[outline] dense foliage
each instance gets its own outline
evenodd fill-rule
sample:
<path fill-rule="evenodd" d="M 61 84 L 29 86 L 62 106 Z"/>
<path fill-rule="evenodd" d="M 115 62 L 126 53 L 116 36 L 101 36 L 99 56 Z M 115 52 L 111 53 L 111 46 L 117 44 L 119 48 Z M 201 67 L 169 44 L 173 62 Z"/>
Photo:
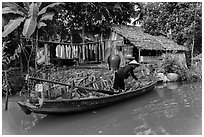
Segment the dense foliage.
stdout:
<path fill-rule="evenodd" d="M 8 66 L 10 63 L 12 59 L 16 59 L 16 54 L 13 53 L 17 53 L 23 58 L 22 56 L 23 54 L 26 60 L 26 64 L 28 64 L 23 67 L 27 66 L 32 59 L 30 59 L 36 56 L 31 56 L 34 49 L 35 51 L 38 42 L 35 42 L 35 46 L 33 43 L 32 47 L 27 50 L 26 49 L 25 45 L 26 47 L 27 43 L 23 42 L 23 37 L 28 38 L 32 37 L 38 39 L 38 31 L 42 28 L 46 26 L 47 26 L 46 21 L 48 20 L 52 20 L 54 15 L 54 13 L 49 10 L 57 6 L 63 4 L 61 3 L 53 3 L 31 2 L 3 2 L 2 5 L 2 15 L 4 22 L 2 25 L 3 29 L 2 35 L 4 44 L 3 45 L 3 63 Z M 18 52 L 14 51 L 17 47 Z M 31 42 L 34 43 L 34 41 Z"/>
<path fill-rule="evenodd" d="M 69 35 L 75 31 L 79 31 L 79 33 L 82 33 L 82 30 L 89 33 L 95 34 L 99 34 L 104 33 L 104 37 L 107 32 L 110 32 L 106 30 L 109 30 L 109 25 L 114 24 L 126 24 L 130 21 L 130 17 L 133 16 L 134 12 L 134 7 L 135 3 L 123 2 L 124 3 L 118 2 L 69 2 L 65 3 L 64 8 L 59 14 L 54 17 L 55 19 L 51 26 L 55 26 L 53 28 L 48 29 L 54 33 L 48 33 L 51 34 L 56 35 L 56 33 L 62 37 L 62 39 L 69 39 Z"/>
<path fill-rule="evenodd" d="M 173 40 L 179 44 L 187 46 L 190 50 L 193 44 L 195 49 L 194 55 L 202 52 L 202 3 L 180 2 L 150 3 L 143 3 L 144 10 L 137 10 L 140 12 L 135 14 L 134 5 L 139 3 L 127 2 L 67 2 L 63 5 L 59 3 L 47 2 L 2 2 L 2 30 L 3 42 L 5 42 L 2 47 L 3 53 L 2 51 L 3 62 L 5 57 L 6 64 L 8 64 L 19 57 L 22 59 L 20 62 L 24 59 L 28 59 L 32 53 L 24 47 L 22 37 L 30 38 L 30 37 L 43 39 L 44 40 L 70 40 L 70 35 L 77 30 L 80 34 L 83 31 L 95 34 L 103 34 L 105 37 L 107 32 L 109 32 L 109 25 L 114 24 L 126 24 L 130 21 L 130 17 L 136 16 L 139 14 L 139 19 L 143 18 L 143 25 L 145 32 L 155 35 L 163 35 Z M 168 60 L 165 65 L 167 72 L 176 72 L 180 74 L 182 80 L 191 79 L 195 73 L 200 79 L 202 76 L 194 71 L 198 71 L 196 68 L 184 69 L 179 68 L 174 61 Z M 57 6 L 61 5 L 61 7 Z"/>
<path fill-rule="evenodd" d="M 109 3 L 83 2 L 70 2 L 65 3 L 61 8 L 57 5 L 62 5 L 61 3 L 43 2 L 3 2 L 2 5 L 2 26 L 3 34 L 2 34 L 5 47 L 3 51 L 3 57 L 5 57 L 5 63 L 7 66 L 10 65 L 11 61 L 10 59 L 19 59 L 14 57 L 14 53 L 18 53 L 22 59 L 27 59 L 25 60 L 29 62 L 21 65 L 24 67 L 28 65 L 29 66 L 25 68 L 29 68 L 30 58 L 34 59 L 31 53 L 34 51 L 37 46 L 34 40 L 30 44 L 32 45 L 31 49 L 26 49 L 25 46 L 27 44 L 25 40 L 26 39 L 22 40 L 22 36 L 28 38 L 32 37 L 36 39 L 50 40 L 65 39 L 70 39 L 69 35 L 74 31 L 78 31 L 82 32 L 82 30 L 98 34 L 107 32 L 108 25 L 113 23 L 118 24 L 125 24 L 130 21 L 129 19 L 133 14 L 134 9 L 133 8 L 134 3 L 121 3 L 113 2 Z M 16 52 L 14 51 L 19 47 L 21 49 Z M 48 21 L 52 19 L 52 22 Z M 19 61 L 22 63 L 22 60 Z"/>
<path fill-rule="evenodd" d="M 202 52 L 202 3 L 192 2 L 170 2 L 156 3 L 158 2 L 152 3 L 153 2 L 149 3 L 145 3 L 144 6 L 145 14 L 143 19 L 144 23 L 143 26 L 145 30 L 145 32 L 149 33 L 153 35 L 163 35 L 173 40 L 177 43 L 181 45 L 184 45 L 191 49 L 193 43 L 195 45 L 195 49 L 194 54 L 198 54 Z"/>
<path fill-rule="evenodd" d="M 109 3 L 99 2 L 71 2 L 61 3 L 39 2 L 5 2 L 2 4 L 3 26 L 3 40 L 6 41 L 11 40 L 12 35 L 15 35 L 16 39 L 14 43 L 15 47 L 18 47 L 17 43 L 19 44 L 22 37 L 30 38 L 32 36 L 37 39 L 50 40 L 56 41 L 57 40 L 62 40 L 62 39 L 66 41 L 71 39 L 70 35 L 76 31 L 78 33 L 82 33 L 82 31 L 88 32 L 94 34 L 99 34 L 103 33 L 105 35 L 108 29 L 110 24 L 125 24 L 130 21 L 131 16 L 135 15 L 134 10 L 134 5 L 138 3 L 132 3 L 124 2 L 126 3 L 114 2 Z M 23 45 L 21 42 L 21 46 Z"/>
<path fill-rule="evenodd" d="M 41 3 L 43 2 L 27 2 L 19 3 L 9 2 L 5 2 L 3 3 L 2 14 L 4 15 L 4 19 L 8 21 L 8 23 L 5 23 L 5 25 L 3 29 L 3 33 L 2 36 L 5 37 L 13 31 L 23 23 L 23 29 L 22 33 L 26 38 L 30 38 L 33 33 L 35 32 L 36 28 L 40 29 L 42 27 L 47 25 L 43 22 L 47 20 L 52 20 L 54 13 L 50 12 L 47 12 L 47 9 L 50 8 L 54 7 L 62 3 L 54 3 L 46 5 L 46 6 Z M 12 16 L 15 18 L 10 19 L 10 14 L 16 16 Z"/>
<path fill-rule="evenodd" d="M 190 68 L 182 67 L 183 66 L 179 65 L 178 60 L 176 60 L 170 55 L 169 55 L 163 60 L 165 60 L 162 65 L 162 69 L 164 69 L 164 73 L 177 73 L 179 75 L 180 81 L 186 81 L 193 82 L 202 80 L 202 67 L 201 62 L 195 62 L 194 65 L 193 64 Z"/>

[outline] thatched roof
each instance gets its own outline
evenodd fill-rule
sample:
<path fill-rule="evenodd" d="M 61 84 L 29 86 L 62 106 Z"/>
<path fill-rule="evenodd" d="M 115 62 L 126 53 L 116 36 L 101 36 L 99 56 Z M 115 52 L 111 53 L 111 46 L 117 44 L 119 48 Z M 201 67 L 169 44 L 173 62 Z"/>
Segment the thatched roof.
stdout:
<path fill-rule="evenodd" d="M 165 37 L 161 36 L 153 36 L 149 34 L 143 32 L 142 28 L 140 27 L 124 25 L 112 25 L 112 31 L 116 32 L 118 34 L 127 39 L 133 44 L 141 49 L 156 50 L 173 50 L 182 51 L 189 50 L 185 47 L 177 44 L 171 40 L 170 40 Z"/>

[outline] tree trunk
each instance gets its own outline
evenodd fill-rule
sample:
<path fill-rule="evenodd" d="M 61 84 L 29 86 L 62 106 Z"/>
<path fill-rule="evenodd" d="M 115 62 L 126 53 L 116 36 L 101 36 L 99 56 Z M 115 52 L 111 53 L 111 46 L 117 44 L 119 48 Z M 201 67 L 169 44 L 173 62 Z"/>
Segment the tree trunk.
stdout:
<path fill-rule="evenodd" d="M 48 65 L 49 64 L 48 55 L 48 44 L 46 43 L 44 44 L 44 48 L 45 60 L 45 65 Z"/>
<path fill-rule="evenodd" d="M 193 38 L 193 43 L 191 49 L 191 65 L 193 65 L 193 58 L 194 46 L 194 36 Z"/>
<path fill-rule="evenodd" d="M 35 45 L 34 45 L 36 50 L 35 57 L 35 72 L 37 72 L 37 59 L 38 45 L 38 28 L 36 31 L 36 38 Z"/>
<path fill-rule="evenodd" d="M 24 46 L 22 40 L 22 38 L 20 34 L 20 28 L 18 28 L 18 35 L 19 43 L 21 47 Z M 21 50 L 21 53 L 20 53 L 19 57 L 21 70 L 21 71 L 25 70 L 23 68 L 23 66 L 22 53 L 21 55 L 22 51 L 22 48 Z"/>
<path fill-rule="evenodd" d="M 101 62 L 104 62 L 105 60 L 105 49 L 104 45 L 105 45 L 103 41 L 103 33 L 101 33 L 101 38 L 100 36 L 101 41 L 100 39 L 101 43 L 101 46 L 102 50 L 101 48 L 102 52 L 102 58 Z"/>
<path fill-rule="evenodd" d="M 191 65 L 193 65 L 193 56 L 194 48 L 195 40 L 194 42 L 195 38 L 195 20 L 193 23 L 193 43 L 191 49 Z"/>

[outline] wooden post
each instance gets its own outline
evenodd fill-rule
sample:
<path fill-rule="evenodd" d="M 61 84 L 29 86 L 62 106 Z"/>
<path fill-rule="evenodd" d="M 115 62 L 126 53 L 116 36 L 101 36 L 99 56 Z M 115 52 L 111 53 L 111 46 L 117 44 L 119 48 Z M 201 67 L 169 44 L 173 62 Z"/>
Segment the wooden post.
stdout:
<path fill-rule="evenodd" d="M 7 88 L 6 86 L 6 92 L 5 105 L 5 110 L 8 110 L 8 94 L 9 90 L 8 85 L 7 72 L 8 71 L 4 71 L 5 73 L 5 80 Z"/>
<path fill-rule="evenodd" d="M 35 43 L 36 52 L 35 55 L 35 72 L 37 72 L 37 59 L 38 45 L 38 30 L 37 28 L 36 35 L 36 39 L 34 43 Z"/>
<path fill-rule="evenodd" d="M 125 52 L 124 47 L 125 49 L 124 39 L 122 42 L 122 54 L 123 58 L 121 62 L 122 67 L 124 65 L 126 65 L 126 59 L 127 61 L 125 54 Z"/>
<path fill-rule="evenodd" d="M 82 63 L 84 63 L 85 56 L 85 52 L 87 52 L 83 50 L 85 50 L 85 46 L 84 33 L 84 27 L 85 25 L 83 21 L 82 32 L 82 44 L 83 42 L 82 47 Z"/>
<path fill-rule="evenodd" d="M 103 53 L 105 53 L 105 49 L 103 41 L 103 33 L 101 33 L 101 38 L 100 39 L 101 45 L 102 57 L 101 62 L 106 60 L 103 59 L 105 58 L 105 54 Z"/>
<path fill-rule="evenodd" d="M 50 99 L 52 96 L 50 91 L 51 85 L 51 83 L 48 83 L 48 94 Z M 51 68 L 49 68 L 48 71 L 48 80 L 52 79 L 51 78 Z"/>
<path fill-rule="evenodd" d="M 56 46 L 58 45 L 54 44 L 51 45 L 51 43 L 49 44 L 50 48 L 50 53 L 49 51 L 50 55 L 50 63 L 51 63 L 55 64 L 55 60 L 54 60 L 56 57 Z"/>
<path fill-rule="evenodd" d="M 194 7 L 195 11 L 194 10 L 194 15 L 193 28 L 193 42 L 191 52 L 191 65 L 193 65 L 193 55 L 195 43 L 194 39 L 195 41 L 195 27 L 196 23 L 195 25 L 196 21 L 195 23 L 197 11 L 197 7 L 198 9 L 197 5 L 198 7 L 197 3 L 196 3 L 196 7 Z"/>
<path fill-rule="evenodd" d="M 195 38 L 195 21 L 194 19 L 193 26 L 193 42 L 191 50 L 191 67 L 193 64 L 193 56 L 194 48 L 195 40 L 194 42 Z"/>
<path fill-rule="evenodd" d="M 194 44 L 194 35 L 193 37 L 193 43 L 191 49 L 191 67 L 193 64 L 193 56 Z"/>
<path fill-rule="evenodd" d="M 71 39 L 71 47 L 73 47 L 73 37 L 72 37 L 72 31 L 70 32 L 70 39 Z M 67 53 L 65 52 L 65 53 Z M 66 48 L 65 49 L 66 49 Z M 65 50 L 66 51 L 66 50 Z M 66 55 L 67 55 L 67 54 Z"/>
<path fill-rule="evenodd" d="M 98 62 L 100 61 L 100 43 L 98 41 L 97 45 L 98 57 L 97 63 Z"/>
<path fill-rule="evenodd" d="M 140 63 L 140 62 L 141 56 L 140 58 L 141 54 L 141 50 L 142 49 L 138 48 L 138 54 L 139 58 L 138 59 L 138 63 Z"/>
<path fill-rule="evenodd" d="M 100 46 L 99 48 L 99 43 L 96 43 L 97 49 L 96 47 L 97 53 L 97 64 L 99 62 L 100 52 L 99 50 Z"/>
<path fill-rule="evenodd" d="M 48 62 L 48 44 L 46 43 L 44 43 L 44 48 L 45 60 L 45 65 L 46 65 L 50 64 Z"/>
<path fill-rule="evenodd" d="M 23 41 L 23 40 L 20 33 L 20 27 L 18 27 L 18 36 L 20 37 L 18 37 L 20 45 L 23 46 L 20 48 L 24 47 L 26 45 L 22 45 L 24 44 Z M 20 58 L 21 71 L 22 73 L 24 68 L 23 64 L 22 53 L 20 53 L 19 60 Z M 21 50 L 22 50 L 23 49 L 21 49 Z"/>
<path fill-rule="evenodd" d="M 75 84 L 74 86 L 74 81 L 72 81 L 70 90 L 68 99 L 72 99 L 72 95 L 74 88 Z"/>

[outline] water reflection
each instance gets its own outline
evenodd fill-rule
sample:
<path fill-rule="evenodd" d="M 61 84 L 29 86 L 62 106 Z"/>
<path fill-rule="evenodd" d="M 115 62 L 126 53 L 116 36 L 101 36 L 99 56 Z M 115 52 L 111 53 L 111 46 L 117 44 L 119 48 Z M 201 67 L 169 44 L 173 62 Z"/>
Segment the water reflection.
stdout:
<path fill-rule="evenodd" d="M 62 135 L 70 134 L 68 135 L 74 134 L 81 135 L 86 134 L 95 135 L 99 134 L 108 135 L 131 135 L 135 134 L 140 135 L 151 135 L 186 134 L 201 134 L 201 123 L 202 118 L 201 113 L 202 98 L 201 93 L 202 86 L 201 83 L 184 84 L 180 83 L 170 83 L 163 85 L 158 85 L 154 91 L 135 98 L 131 100 L 117 104 L 104 108 L 82 113 L 75 114 L 64 116 L 49 116 L 34 114 L 28 116 L 23 113 L 18 106 L 9 109 L 9 113 L 12 118 L 15 125 L 21 129 L 12 134 L 40 134 L 42 135 L 47 134 L 57 135 L 64 134 Z M 8 120 L 8 124 L 11 124 L 12 122 Z M 3 111 L 3 117 L 8 118 L 4 115 Z M 15 110 L 17 107 L 17 111 Z"/>
<path fill-rule="evenodd" d="M 151 102 L 144 106 L 136 109 L 134 111 L 132 114 L 134 115 L 134 119 L 140 121 L 138 120 L 143 121 L 142 125 L 134 129 L 136 134 L 143 134 L 147 135 L 152 134 L 188 134 L 186 133 L 179 133 L 179 131 L 182 131 L 181 127 L 185 127 L 185 124 L 188 123 L 188 125 L 194 124 L 187 121 L 195 121 L 199 122 L 191 127 L 195 129 L 198 128 L 201 135 L 201 90 L 194 90 L 197 89 L 201 89 L 201 84 L 192 85 L 188 86 L 184 85 L 180 86 L 179 83 L 168 83 L 170 84 L 163 85 L 159 85 L 157 92 L 160 98 Z M 189 132 L 189 134 L 195 134 L 197 133 L 192 133 L 193 131 L 189 128 L 184 132 Z M 190 129 L 190 131 L 186 131 L 189 130 Z M 163 86 L 162 88 L 160 87 Z"/>
<path fill-rule="evenodd" d="M 33 114 L 29 116 L 28 115 L 27 119 L 21 120 L 21 125 L 23 128 L 25 132 L 26 132 L 31 129 L 35 126 L 36 126 L 36 125 L 40 119 L 44 119 L 43 118 L 47 116 L 45 115 Z"/>
<path fill-rule="evenodd" d="M 45 115 L 34 114 L 30 115 L 25 115 L 23 111 L 21 109 L 17 104 L 18 97 L 16 96 L 14 97 L 9 97 L 9 109 L 7 110 L 8 111 L 2 110 L 2 133 L 5 134 L 26 134 L 27 131 L 31 129 L 37 124 L 39 120 L 45 117 Z M 4 102 L 2 102 L 2 105 L 4 106 Z M 3 106 L 2 108 L 3 109 L 4 107 Z M 4 100 L 3 98 L 2 101 Z"/>

